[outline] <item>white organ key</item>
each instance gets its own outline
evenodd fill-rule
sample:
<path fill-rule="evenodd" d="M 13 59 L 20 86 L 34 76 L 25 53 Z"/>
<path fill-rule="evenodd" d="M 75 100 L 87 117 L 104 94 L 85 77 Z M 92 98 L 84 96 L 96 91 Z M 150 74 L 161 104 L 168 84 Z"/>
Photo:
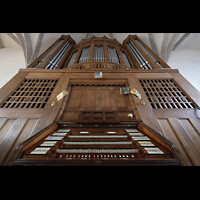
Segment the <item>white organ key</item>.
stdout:
<path fill-rule="evenodd" d="M 136 149 L 57 149 L 56 152 L 59 153 L 138 153 L 138 150 Z"/>
<path fill-rule="evenodd" d="M 147 154 L 164 154 L 164 152 L 160 150 L 161 149 L 154 147 L 156 148 L 152 147 L 147 147 L 143 148 L 149 153 Z"/>
<path fill-rule="evenodd" d="M 67 137 L 72 138 L 127 138 L 127 135 L 70 135 Z"/>
<path fill-rule="evenodd" d="M 72 142 L 66 141 L 68 142 L 63 142 L 64 145 L 122 145 L 120 144 L 124 145 L 131 144 L 133 143 L 130 141 L 123 141 L 109 142 L 94 142 L 96 141 L 91 142 L 87 142 L 83 141 L 84 142 L 80 141 L 82 142 Z"/>
<path fill-rule="evenodd" d="M 39 148 L 35 148 L 30 154 L 46 154 L 47 152 L 50 148 L 44 147 L 37 147 Z"/>

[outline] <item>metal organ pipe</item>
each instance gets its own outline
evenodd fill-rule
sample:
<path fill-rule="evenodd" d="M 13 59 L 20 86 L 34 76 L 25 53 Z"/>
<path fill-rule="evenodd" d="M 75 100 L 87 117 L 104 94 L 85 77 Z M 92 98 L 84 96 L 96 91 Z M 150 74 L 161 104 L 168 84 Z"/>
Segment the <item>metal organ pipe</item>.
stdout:
<path fill-rule="evenodd" d="M 100 54 L 99 57 L 99 61 L 102 61 L 103 59 L 102 55 L 103 57 L 102 52 L 102 47 L 104 46 L 100 46 L 99 51 L 100 51 L 99 54 Z"/>
<path fill-rule="evenodd" d="M 81 55 L 79 59 L 78 63 L 87 62 L 88 62 L 90 49 L 90 46 L 86 48 L 83 48 Z"/>
<path fill-rule="evenodd" d="M 104 54 L 104 46 L 101 47 L 102 51 L 102 61 L 105 61 Z"/>
<path fill-rule="evenodd" d="M 119 63 L 119 59 L 115 48 L 113 47 L 114 48 L 108 47 L 109 56 L 110 58 L 110 62 Z"/>
<path fill-rule="evenodd" d="M 161 63 L 157 60 L 156 59 L 146 48 L 142 45 L 138 39 L 135 39 L 135 40 L 145 52 L 149 55 L 160 68 L 164 68 Z"/>
<path fill-rule="evenodd" d="M 94 52 L 93 61 L 105 61 L 104 52 L 104 46 L 100 46 L 100 47 L 96 45 L 95 44 Z"/>
<path fill-rule="evenodd" d="M 96 50 L 97 52 L 96 48 L 94 48 L 94 52 L 93 59 L 95 62 L 97 60 L 96 57 L 97 59 L 96 54 Z"/>
<path fill-rule="evenodd" d="M 98 47 L 97 50 L 97 61 L 100 61 L 100 47 Z"/>
<path fill-rule="evenodd" d="M 134 42 L 130 41 L 127 43 L 131 51 L 142 68 L 143 69 L 153 69 L 146 59 L 144 57 L 133 43 Z"/>
<path fill-rule="evenodd" d="M 73 65 L 73 63 L 78 52 L 79 51 L 77 51 L 73 53 L 69 62 L 67 66 L 68 67 L 72 65 Z"/>
<path fill-rule="evenodd" d="M 56 45 L 51 48 L 53 49 L 49 49 L 51 50 L 39 61 L 38 62 L 34 67 L 34 68 L 38 68 L 39 65 L 51 54 L 52 54 L 52 53 L 60 44 L 64 39 L 61 39 Z"/>
<path fill-rule="evenodd" d="M 127 43 L 132 53 L 135 57 L 137 61 L 140 65 L 142 68 L 143 69 L 144 69 L 143 64 L 143 62 L 139 57 L 137 53 L 136 51 L 135 53 L 135 51 L 131 45 L 129 41 L 128 43 Z"/>
<path fill-rule="evenodd" d="M 131 67 L 131 66 L 127 57 L 125 53 L 125 52 L 120 51 L 121 53 L 126 66 Z"/>
<path fill-rule="evenodd" d="M 58 65 L 62 59 L 69 48 L 69 47 L 71 44 L 68 40 L 59 51 L 49 63 L 45 68 L 46 69 L 55 69 Z"/>

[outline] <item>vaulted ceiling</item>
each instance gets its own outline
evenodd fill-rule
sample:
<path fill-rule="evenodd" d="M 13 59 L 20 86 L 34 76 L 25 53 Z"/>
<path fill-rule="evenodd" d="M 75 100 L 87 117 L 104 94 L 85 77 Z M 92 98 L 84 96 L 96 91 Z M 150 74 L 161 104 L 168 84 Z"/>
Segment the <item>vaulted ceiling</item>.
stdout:
<path fill-rule="evenodd" d="M 171 52 L 179 48 L 187 48 L 191 49 L 200 50 L 200 33 L 0 33 L 0 48 L 20 48 L 23 50 L 25 62 L 27 67 L 31 63 L 43 52 L 54 42 L 62 35 L 69 35 L 78 43 L 83 39 L 88 39 L 94 35 L 97 37 L 101 37 L 105 36 L 111 39 L 115 39 L 122 43 L 125 38 L 129 35 L 137 35 L 156 53 L 166 62 L 167 62 L 170 56 Z"/>

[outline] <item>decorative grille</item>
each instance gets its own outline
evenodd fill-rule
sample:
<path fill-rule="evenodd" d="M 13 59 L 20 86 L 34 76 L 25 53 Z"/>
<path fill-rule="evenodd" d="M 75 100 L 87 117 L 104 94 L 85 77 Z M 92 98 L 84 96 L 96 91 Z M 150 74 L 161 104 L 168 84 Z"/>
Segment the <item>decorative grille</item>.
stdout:
<path fill-rule="evenodd" d="M 150 103 L 153 108 L 194 108 L 194 106 L 193 104 L 184 93 L 174 82 L 172 79 L 151 79 L 153 80 L 147 79 L 149 80 L 140 80 L 141 85 L 143 88 Z"/>
<path fill-rule="evenodd" d="M 3 104 L 0 108 L 44 108 L 47 102 L 55 87 L 58 80 L 44 79 L 25 79 L 15 91 L 8 98 Z"/>

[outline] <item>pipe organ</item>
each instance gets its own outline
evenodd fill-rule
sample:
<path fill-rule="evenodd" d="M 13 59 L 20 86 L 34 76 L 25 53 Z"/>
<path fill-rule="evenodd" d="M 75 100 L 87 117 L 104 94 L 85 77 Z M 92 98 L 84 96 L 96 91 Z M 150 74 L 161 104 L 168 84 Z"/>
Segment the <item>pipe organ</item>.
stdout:
<path fill-rule="evenodd" d="M 94 36 L 77 44 L 69 35 L 61 35 L 50 47 L 25 69 L 21 69 L 18 74 L 9 81 L 0 91 L 0 165 L 93 165 L 105 166 L 130 165 L 200 165 L 200 136 L 199 118 L 200 114 L 200 94 L 176 69 L 172 69 L 157 55 L 136 35 L 129 35 L 121 44 L 115 39 L 110 39 L 106 37 L 98 38 Z"/>

